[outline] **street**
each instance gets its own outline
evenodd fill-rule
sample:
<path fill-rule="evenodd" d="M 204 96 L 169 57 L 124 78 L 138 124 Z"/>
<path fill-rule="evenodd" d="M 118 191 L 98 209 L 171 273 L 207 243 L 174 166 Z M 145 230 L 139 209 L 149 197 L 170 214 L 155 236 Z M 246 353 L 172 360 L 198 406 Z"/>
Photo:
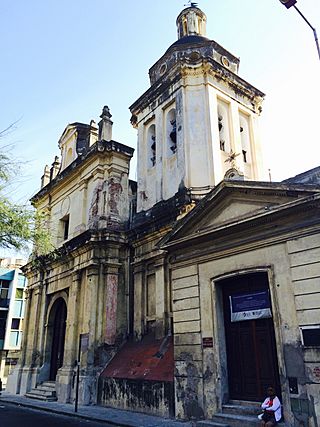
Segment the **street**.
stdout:
<path fill-rule="evenodd" d="M 94 422 L 77 418 L 69 417 L 47 412 L 35 410 L 11 404 L 0 402 L 0 426 L 13 427 L 39 427 L 37 426 L 56 427 L 64 426 L 73 427 L 83 427 L 87 426 L 94 427 L 107 427 L 116 426 L 113 424 L 108 424 L 104 422 Z"/>

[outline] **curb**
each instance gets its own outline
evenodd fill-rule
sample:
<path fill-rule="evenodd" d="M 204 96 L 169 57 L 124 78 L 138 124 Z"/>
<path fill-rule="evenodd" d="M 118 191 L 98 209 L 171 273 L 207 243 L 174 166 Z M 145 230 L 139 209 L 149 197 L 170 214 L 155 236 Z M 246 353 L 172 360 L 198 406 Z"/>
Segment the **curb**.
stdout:
<path fill-rule="evenodd" d="M 13 401 L 9 401 L 0 397 L 0 402 L 28 408 L 33 409 L 40 411 L 54 413 L 60 415 L 87 420 L 109 424 L 118 427 L 137 427 L 133 424 L 129 424 L 119 421 L 115 422 L 115 421 L 98 418 L 92 417 L 77 413 L 73 413 L 64 411 L 61 411 L 57 409 L 45 407 L 41 407 L 34 405 L 31 403 Z"/>

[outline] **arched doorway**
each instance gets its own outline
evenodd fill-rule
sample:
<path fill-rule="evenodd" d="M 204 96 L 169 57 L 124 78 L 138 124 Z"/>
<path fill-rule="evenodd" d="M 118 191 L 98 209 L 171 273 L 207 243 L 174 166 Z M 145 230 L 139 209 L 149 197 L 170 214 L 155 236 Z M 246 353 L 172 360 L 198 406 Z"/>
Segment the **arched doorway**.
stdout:
<path fill-rule="evenodd" d="M 52 340 L 51 349 L 50 370 L 50 374 L 49 379 L 52 381 L 55 381 L 58 369 L 62 367 L 63 363 L 65 336 L 66 327 L 67 307 L 65 302 L 63 298 L 58 298 L 52 306 L 50 316 L 52 320 Z"/>

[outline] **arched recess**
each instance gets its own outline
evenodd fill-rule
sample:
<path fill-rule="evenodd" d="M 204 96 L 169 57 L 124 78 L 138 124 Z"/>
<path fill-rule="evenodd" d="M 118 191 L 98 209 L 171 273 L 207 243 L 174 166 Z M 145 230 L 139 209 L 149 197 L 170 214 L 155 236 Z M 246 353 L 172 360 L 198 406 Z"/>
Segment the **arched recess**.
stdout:
<path fill-rule="evenodd" d="M 61 293 L 53 298 L 48 308 L 48 312 L 46 336 L 46 340 L 45 363 L 48 367 L 48 373 L 47 375 L 49 380 L 55 381 L 58 370 L 62 367 L 63 363 L 65 339 L 67 314 L 67 298 L 65 293 Z"/>
<path fill-rule="evenodd" d="M 229 114 L 229 108 L 228 104 L 220 100 L 218 102 L 218 126 L 219 132 L 220 150 L 229 153 L 231 149 L 230 137 Z"/>
<path fill-rule="evenodd" d="M 66 167 L 70 164 L 72 163 L 73 157 L 73 151 L 71 147 L 67 150 L 66 157 Z"/>
<path fill-rule="evenodd" d="M 241 140 L 242 154 L 244 164 L 245 163 L 251 163 L 251 151 L 250 147 L 251 147 L 250 133 L 249 118 L 243 114 L 241 112 L 239 115 L 240 130 Z"/>
<path fill-rule="evenodd" d="M 148 129 L 147 135 L 148 155 L 148 167 L 150 168 L 156 165 L 156 129 L 154 124 L 152 124 Z"/>
<path fill-rule="evenodd" d="M 166 131 L 167 153 L 168 157 L 169 157 L 176 153 L 177 149 L 177 142 L 176 121 L 176 112 L 175 108 L 173 108 L 167 113 L 166 120 L 166 127 L 167 133 Z"/>

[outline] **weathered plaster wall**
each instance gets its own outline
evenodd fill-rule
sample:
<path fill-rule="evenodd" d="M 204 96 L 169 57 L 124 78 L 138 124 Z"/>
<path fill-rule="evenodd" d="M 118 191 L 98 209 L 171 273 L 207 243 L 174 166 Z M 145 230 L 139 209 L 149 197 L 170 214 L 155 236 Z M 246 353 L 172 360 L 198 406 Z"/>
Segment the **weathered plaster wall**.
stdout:
<path fill-rule="evenodd" d="M 172 267 L 173 310 L 174 322 L 176 379 L 176 416 L 183 418 L 197 417 L 203 413 L 208 419 L 217 411 L 228 398 L 227 370 L 219 294 L 219 279 L 230 275 L 253 271 L 263 270 L 268 272 L 274 317 L 274 322 L 285 419 L 293 425 L 294 419 L 291 407 L 292 399 L 306 400 L 309 408 L 309 426 L 315 425 L 312 420 L 319 414 L 319 395 L 320 391 L 319 366 L 319 355 L 317 350 L 312 351 L 302 348 L 299 330 L 300 325 L 319 324 L 320 312 L 318 297 L 319 290 L 315 288 L 319 274 L 318 256 L 320 236 L 317 234 L 306 238 L 289 239 L 287 243 L 259 244 L 252 248 L 242 247 L 228 253 L 211 252 L 209 247 L 204 261 L 200 257 L 196 263 L 177 262 Z M 288 377 L 298 377 L 299 395 L 290 395 Z M 201 343 L 204 337 L 213 337 L 213 348 L 202 348 Z"/>
<path fill-rule="evenodd" d="M 138 141 L 138 195 L 137 208 L 138 212 L 149 209 L 160 200 L 166 200 L 175 195 L 181 186 L 191 188 L 195 195 L 203 195 L 211 188 L 219 183 L 230 168 L 235 167 L 246 179 L 255 180 L 265 178 L 262 162 L 262 156 L 257 126 L 262 98 L 256 97 L 252 98 L 249 88 L 246 95 L 231 84 L 217 75 L 210 65 L 201 62 L 196 65 L 184 65 L 179 69 L 179 73 L 163 90 L 155 89 L 157 96 L 139 111 L 137 115 Z M 223 151 L 220 147 L 217 104 L 222 101 L 226 103 L 228 112 L 226 119 L 229 123 L 230 137 L 230 149 Z M 173 156 L 168 156 L 167 125 L 166 114 L 174 106 L 176 110 L 177 150 Z M 155 126 L 156 160 L 154 165 L 150 164 L 149 130 L 150 126 Z M 240 129 L 240 119 L 245 122 L 245 129 L 247 133 L 247 147 L 243 146 Z M 228 161 L 231 149 L 237 155 L 233 161 Z M 245 147 L 248 161 L 244 161 L 243 152 Z"/>
<path fill-rule="evenodd" d="M 121 235 L 114 234 L 112 240 L 110 233 L 108 242 L 89 243 L 47 265 L 45 270 L 40 274 L 32 270 L 28 272 L 29 280 L 26 317 L 24 350 L 17 372 L 14 392 L 24 394 L 38 383 L 49 379 L 51 358 L 52 332 L 51 308 L 58 298 L 63 298 L 67 306 L 66 332 L 63 365 L 59 370 L 56 379 L 56 390 L 59 402 L 70 402 L 74 397 L 74 385 L 75 363 L 77 359 L 80 334 L 88 334 L 88 347 L 83 350 L 81 358 L 80 387 L 80 402 L 85 404 L 96 403 L 97 395 L 97 375 L 114 353 L 127 334 L 127 312 L 128 302 L 125 290 L 127 273 L 127 253 L 122 244 Z"/>
<path fill-rule="evenodd" d="M 135 253 L 133 267 L 134 310 L 134 334 L 139 340 L 145 333 L 154 333 L 157 339 L 163 338 L 170 330 L 170 324 L 169 317 L 171 309 L 170 298 L 170 289 L 169 280 L 167 272 L 167 262 L 165 254 L 155 246 L 162 236 L 165 235 L 168 229 L 164 229 L 155 234 L 145 236 L 134 243 Z"/>
<path fill-rule="evenodd" d="M 38 209 L 47 213 L 48 222 L 53 244 L 59 246 L 65 242 L 64 235 L 64 220 L 69 216 L 69 231 L 67 240 L 77 236 L 89 228 L 121 228 L 129 218 L 129 190 L 128 186 L 129 160 L 126 156 L 112 153 L 101 154 L 85 162 L 64 179 L 63 185 L 57 185 L 35 204 Z"/>
<path fill-rule="evenodd" d="M 320 328 L 320 289 L 319 285 L 320 271 L 320 233 L 302 238 L 289 241 L 287 247 L 290 263 L 293 290 L 297 312 L 297 319 L 299 327 L 313 327 Z M 316 419 L 320 421 L 320 348 L 312 347 L 301 346 L 299 342 L 296 347 L 287 347 L 286 357 L 289 368 L 288 376 L 297 377 L 299 385 L 299 395 L 294 397 L 298 397 L 309 402 L 305 406 L 309 407 L 309 414 L 305 413 L 303 417 L 309 416 L 311 422 L 312 419 L 316 426 Z M 304 365 L 304 369 L 300 368 Z"/>
<path fill-rule="evenodd" d="M 100 383 L 99 387 L 100 405 L 109 406 L 127 410 L 131 410 L 141 412 L 150 413 L 164 417 L 169 417 L 174 416 L 174 409 L 173 405 L 174 399 L 174 394 L 173 383 L 169 382 L 135 380 L 123 379 L 103 378 Z"/>

